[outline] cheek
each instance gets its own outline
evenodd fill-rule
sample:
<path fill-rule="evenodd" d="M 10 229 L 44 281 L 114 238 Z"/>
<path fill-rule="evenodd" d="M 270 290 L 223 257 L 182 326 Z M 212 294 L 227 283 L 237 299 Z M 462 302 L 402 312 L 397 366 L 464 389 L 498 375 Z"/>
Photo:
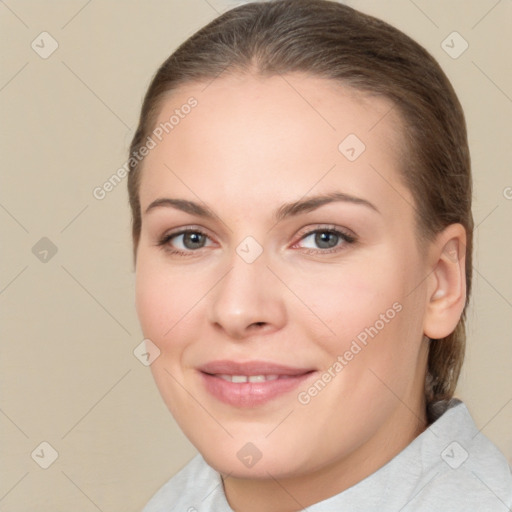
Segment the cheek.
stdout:
<path fill-rule="evenodd" d="M 137 263 L 136 278 L 136 308 L 140 323 L 145 337 L 150 339 L 157 344 L 164 332 L 167 315 L 165 311 L 168 298 L 164 296 L 164 288 L 162 285 L 162 281 L 157 279 L 158 273 L 147 265 L 141 257 Z"/>
<path fill-rule="evenodd" d="M 297 291 L 297 295 L 304 298 L 304 302 L 325 323 L 324 328 L 327 334 L 326 325 L 333 335 L 344 340 L 356 335 L 363 329 L 379 321 L 381 316 L 390 310 L 388 316 L 394 317 L 395 310 L 392 306 L 397 302 L 401 303 L 404 298 L 405 271 L 399 272 L 392 261 L 377 261 L 369 262 L 362 259 L 354 264 L 339 266 L 328 266 L 315 274 L 296 275 L 292 287 Z"/>
<path fill-rule="evenodd" d="M 375 258 L 375 250 L 366 258 L 362 256 L 346 266 L 326 267 L 322 272 L 297 274 L 291 286 L 321 321 L 311 323 L 311 315 L 298 315 L 298 309 L 294 317 L 301 322 L 303 330 L 322 347 L 332 360 L 348 351 L 356 352 L 362 368 L 374 362 L 384 368 L 397 366 L 395 354 L 399 353 L 410 362 L 415 358 L 422 335 L 422 291 L 420 286 L 411 294 L 419 280 L 418 257 L 413 248 L 382 249 Z"/>
<path fill-rule="evenodd" d="M 137 261 L 136 278 L 136 309 L 144 337 L 151 340 L 160 350 L 160 354 L 151 365 L 151 371 L 156 384 L 165 403 L 175 418 L 179 418 L 180 412 L 180 404 L 187 403 L 187 397 L 182 388 L 178 383 L 183 378 L 181 365 L 191 334 L 196 334 L 197 323 L 194 314 L 197 310 L 193 307 L 198 301 L 197 293 L 193 293 L 194 288 L 185 276 L 170 272 L 168 266 L 160 264 L 156 258 L 147 258 L 142 257 Z"/>
<path fill-rule="evenodd" d="M 139 320 L 145 337 L 151 339 L 162 351 L 173 337 L 174 330 L 186 316 L 191 307 L 194 302 L 195 296 L 192 286 L 185 286 L 184 277 L 172 273 L 157 261 L 144 258 L 143 252 L 137 263 L 136 276 L 136 308 Z"/>

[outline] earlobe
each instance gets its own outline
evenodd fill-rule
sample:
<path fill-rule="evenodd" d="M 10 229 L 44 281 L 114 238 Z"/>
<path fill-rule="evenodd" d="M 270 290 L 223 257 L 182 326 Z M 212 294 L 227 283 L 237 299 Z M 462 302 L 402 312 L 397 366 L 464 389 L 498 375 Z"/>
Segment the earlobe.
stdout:
<path fill-rule="evenodd" d="M 432 244 L 429 257 L 432 271 L 428 279 L 426 312 L 424 322 L 424 333 L 431 339 L 441 339 L 452 333 L 458 323 L 466 302 L 466 279 L 465 275 L 466 235 L 464 227 L 460 224 L 451 224 L 440 233 Z"/>

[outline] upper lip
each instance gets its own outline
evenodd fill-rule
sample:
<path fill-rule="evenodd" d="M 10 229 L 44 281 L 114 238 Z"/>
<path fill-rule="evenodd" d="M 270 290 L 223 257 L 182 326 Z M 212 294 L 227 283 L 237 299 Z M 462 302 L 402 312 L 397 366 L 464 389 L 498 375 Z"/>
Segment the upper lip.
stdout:
<path fill-rule="evenodd" d="M 253 361 L 239 362 L 227 360 L 219 360 L 209 362 L 197 368 L 202 372 L 214 375 L 216 374 L 235 375 L 253 376 L 260 375 L 289 375 L 287 376 L 302 375 L 310 372 L 314 369 L 308 368 L 294 367 L 270 362 L 254 360 Z"/>

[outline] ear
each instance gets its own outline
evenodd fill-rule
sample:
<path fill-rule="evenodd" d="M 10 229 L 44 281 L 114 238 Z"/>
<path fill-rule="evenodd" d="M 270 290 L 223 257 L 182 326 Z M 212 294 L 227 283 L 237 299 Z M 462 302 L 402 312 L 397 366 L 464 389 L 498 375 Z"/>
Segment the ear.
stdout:
<path fill-rule="evenodd" d="M 455 330 L 463 311 L 466 299 L 466 279 L 465 275 L 466 253 L 466 230 L 461 224 L 451 224 L 438 234 L 435 240 L 430 246 L 429 257 L 430 268 L 433 269 L 427 280 L 427 298 L 426 311 L 424 319 L 424 334 L 432 339 L 438 339 L 446 337 Z"/>

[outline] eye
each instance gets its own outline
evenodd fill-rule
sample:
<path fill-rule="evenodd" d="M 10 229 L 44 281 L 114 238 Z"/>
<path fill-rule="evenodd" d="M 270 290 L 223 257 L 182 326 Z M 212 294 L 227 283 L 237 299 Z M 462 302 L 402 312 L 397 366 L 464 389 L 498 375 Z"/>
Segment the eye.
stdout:
<path fill-rule="evenodd" d="M 211 239 L 205 233 L 197 229 L 187 228 L 189 229 L 183 229 L 177 232 L 166 234 L 158 243 L 159 246 L 163 246 L 169 252 L 177 254 L 188 254 L 202 248 L 212 244 L 206 244 Z"/>
<path fill-rule="evenodd" d="M 307 249 L 307 252 L 318 253 L 324 253 L 335 252 L 345 245 L 354 243 L 356 241 L 356 237 L 351 234 L 335 228 L 330 227 L 328 228 L 320 228 L 307 232 L 299 241 L 301 247 Z"/>

